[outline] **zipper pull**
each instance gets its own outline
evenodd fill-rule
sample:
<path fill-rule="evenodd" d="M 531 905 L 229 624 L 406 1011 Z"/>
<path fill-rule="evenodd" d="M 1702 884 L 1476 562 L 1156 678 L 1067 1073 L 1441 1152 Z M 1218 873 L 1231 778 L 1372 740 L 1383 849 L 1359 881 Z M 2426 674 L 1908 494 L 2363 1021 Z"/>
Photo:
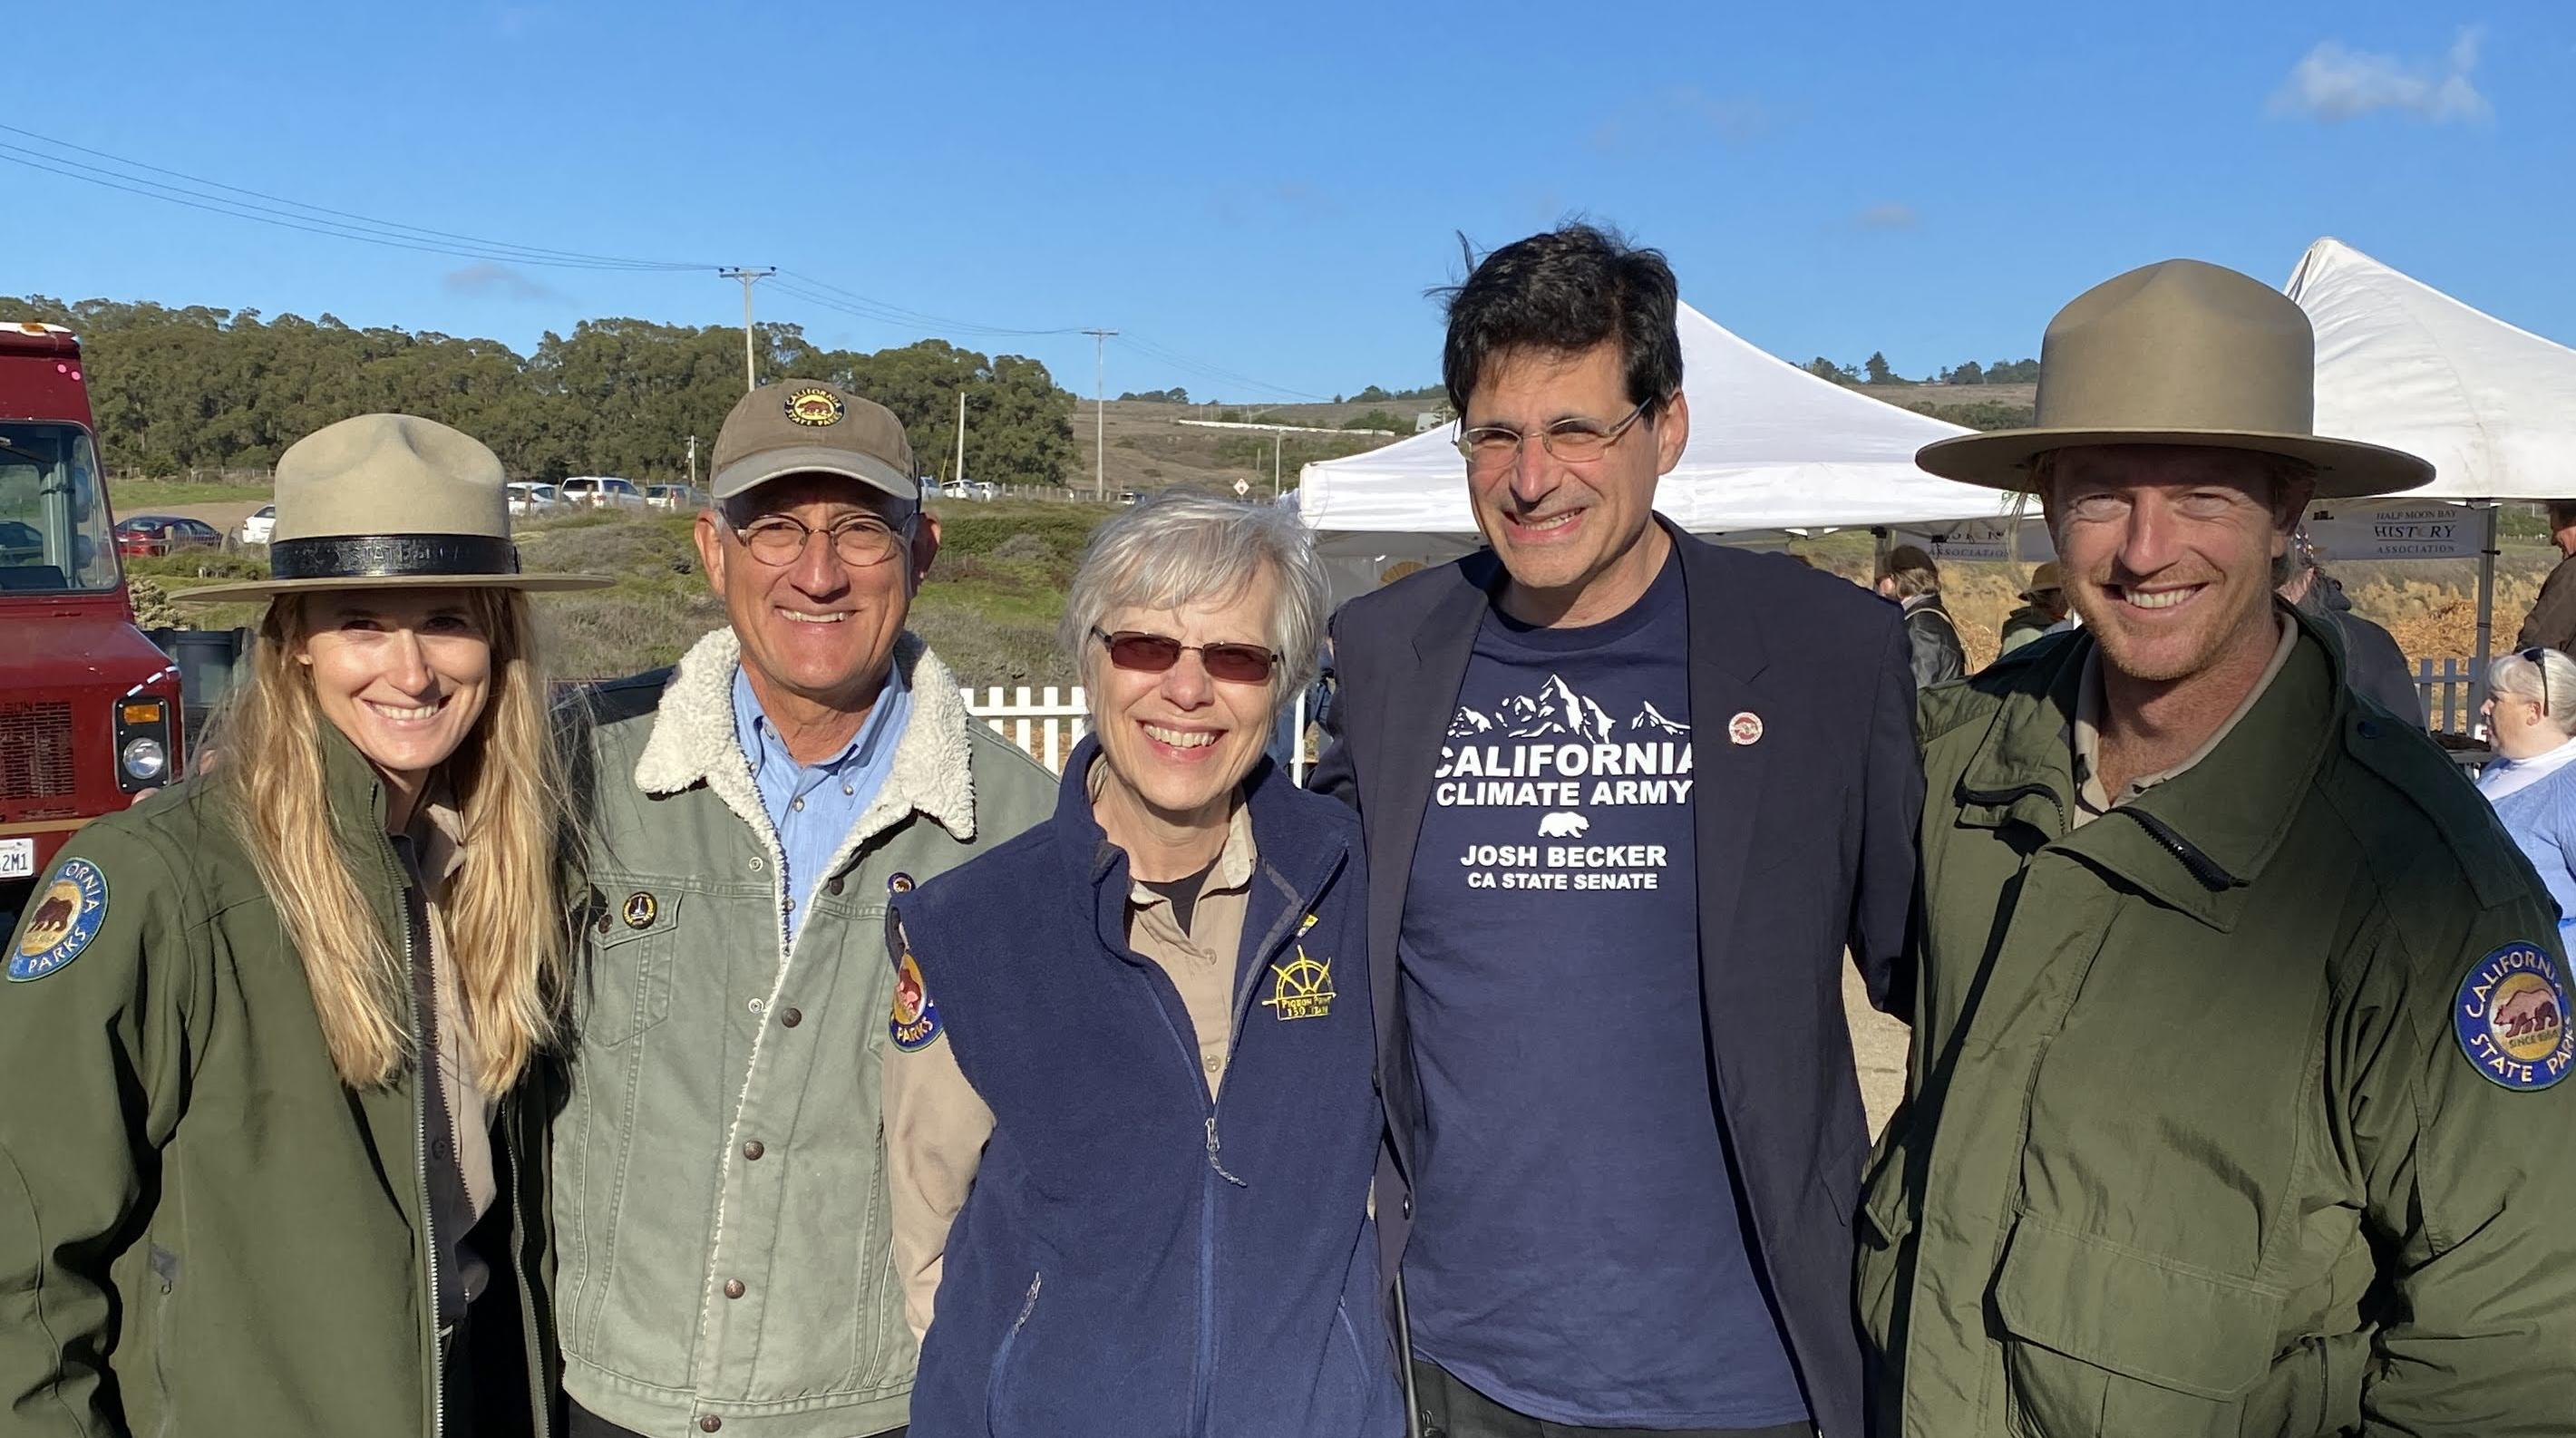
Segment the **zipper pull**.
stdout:
<path fill-rule="evenodd" d="M 1206 1151 L 1209 1162 L 1214 1171 L 1228 1182 L 1240 1187 L 1249 1187 L 1245 1182 L 1225 1169 L 1221 1161 L 1219 1139 L 1216 1116 L 1212 1113 L 1205 1118 Z"/>

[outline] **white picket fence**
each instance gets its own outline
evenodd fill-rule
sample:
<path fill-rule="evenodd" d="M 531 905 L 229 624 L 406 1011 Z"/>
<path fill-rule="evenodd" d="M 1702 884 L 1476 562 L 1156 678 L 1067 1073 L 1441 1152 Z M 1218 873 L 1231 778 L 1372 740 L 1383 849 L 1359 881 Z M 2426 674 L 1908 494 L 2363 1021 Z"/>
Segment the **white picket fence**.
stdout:
<path fill-rule="evenodd" d="M 1065 761 L 1087 730 L 1088 712 L 1084 687 L 1074 686 L 1068 691 L 1052 685 L 1037 689 L 1022 685 L 1010 690 L 1006 701 L 1004 688 L 996 686 L 984 690 L 982 699 L 972 687 L 961 688 L 960 695 L 971 716 L 985 721 L 993 731 L 1010 740 L 1055 773 L 1061 773 Z"/>
<path fill-rule="evenodd" d="M 2474 660 L 2451 657 L 2438 661 L 2428 658 L 2417 659 L 2414 681 L 2428 718 L 2429 730 L 2465 735 L 2482 726 L 2483 721 L 2476 711 L 2475 690 L 2480 677 Z"/>

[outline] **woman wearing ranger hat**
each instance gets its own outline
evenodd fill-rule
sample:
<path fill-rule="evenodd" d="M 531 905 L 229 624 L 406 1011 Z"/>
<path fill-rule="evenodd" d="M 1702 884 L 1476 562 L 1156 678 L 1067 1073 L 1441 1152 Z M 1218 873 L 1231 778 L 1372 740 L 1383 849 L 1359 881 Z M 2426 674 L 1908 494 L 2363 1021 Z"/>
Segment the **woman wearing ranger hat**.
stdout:
<path fill-rule="evenodd" d="M 2041 639 L 1918 704 L 1927 786 L 1908 1100 L 1878 1143 L 1859 1225 L 1858 1306 L 1876 1381 L 1875 1432 L 1912 1438 L 2389 1434 L 2566 1437 L 2576 1421 L 2576 1087 L 2564 956 L 2547 896 L 2467 785 L 2420 730 L 2354 698 L 2337 630 L 2279 603 L 2271 573 L 2309 497 L 2387 494 L 2431 477 L 2419 458 L 2312 432 L 2313 334 L 2304 312 L 2274 289 L 2216 266 L 2176 260 L 2114 278 L 2072 302 L 2047 329 L 2034 429 L 1942 441 L 1917 456 L 1933 474 L 2038 494 L 2082 630 Z"/>
<path fill-rule="evenodd" d="M 518 573 L 500 464 L 477 440 L 417 417 L 371 414 L 329 426 L 289 448 L 277 467 L 278 518 L 268 581 L 198 590 L 187 599 L 267 599 L 245 683 L 221 718 L 213 773 L 82 831 L 65 850 L 7 951 L 0 1040 L 15 1080 L 0 1107 L 0 1395 L 11 1434 L 361 1435 L 542 1433 L 554 1372 L 542 1281 L 544 1194 L 536 1073 L 554 1029 L 565 961 L 554 873 L 558 794 L 526 591 L 588 587 L 606 580 Z"/>

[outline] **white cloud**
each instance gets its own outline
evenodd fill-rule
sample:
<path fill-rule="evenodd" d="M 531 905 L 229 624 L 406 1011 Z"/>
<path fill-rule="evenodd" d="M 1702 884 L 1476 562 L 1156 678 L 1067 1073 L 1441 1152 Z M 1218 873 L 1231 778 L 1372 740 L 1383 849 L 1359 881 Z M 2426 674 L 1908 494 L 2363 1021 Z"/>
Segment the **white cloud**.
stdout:
<path fill-rule="evenodd" d="M 1856 221 L 1861 229 L 1873 231 L 1899 231 L 1916 229 L 1919 223 L 1919 215 L 1913 206 L 1900 202 L 1886 202 L 1870 206 L 1858 215 Z"/>
<path fill-rule="evenodd" d="M 2492 107 L 2472 81 L 2483 36 L 2482 27 L 2464 28 L 2445 55 L 2436 60 L 2410 62 L 2395 56 L 2352 50 L 2335 41 L 2323 41 L 2299 61 L 2269 104 L 2271 113 L 2336 123 L 2383 110 L 2399 112 L 2433 124 L 2492 119 Z"/>
<path fill-rule="evenodd" d="M 516 301 L 562 300 L 568 298 L 560 292 L 505 266 L 490 262 L 481 262 L 449 272 L 443 276 L 443 285 L 452 293 L 472 295 L 494 295 Z"/>

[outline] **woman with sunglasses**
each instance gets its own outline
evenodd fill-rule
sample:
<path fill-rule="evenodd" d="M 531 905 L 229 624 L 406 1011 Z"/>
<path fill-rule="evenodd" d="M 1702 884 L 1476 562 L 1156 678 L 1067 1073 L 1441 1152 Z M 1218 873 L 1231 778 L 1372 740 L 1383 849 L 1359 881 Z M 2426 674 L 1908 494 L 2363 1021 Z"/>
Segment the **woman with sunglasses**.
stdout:
<path fill-rule="evenodd" d="M 607 580 L 519 572 L 500 462 L 476 439 L 422 418 L 370 414 L 331 425 L 289 447 L 278 461 L 270 578 L 189 593 L 186 599 L 266 602 L 241 683 L 215 722 L 212 771 L 75 835 L 10 947 L 0 1037 L 14 1080 L 0 1122 L 0 1388 L 9 1434 L 423 1435 L 543 1434 L 556 1376 L 547 1300 L 543 1074 L 567 983 L 557 873 L 562 797 L 528 591 L 596 587 Z"/>
<path fill-rule="evenodd" d="M 2563 924 L 2576 916 L 2576 660 L 2557 650 L 2534 647 L 2495 660 L 2489 668 L 2489 696 L 2484 707 L 2497 757 L 2481 771 L 2477 785 L 2555 899 Z"/>
<path fill-rule="evenodd" d="M 898 969 L 884 1073 L 895 1255 L 913 1325 L 927 1332 L 910 1415 L 914 1438 L 1370 1437 L 1402 1428 L 1394 1358 L 1379 1316 L 1376 1243 L 1367 1203 L 1380 1140 L 1358 825 L 1340 805 L 1296 789 L 1261 753 L 1279 708 L 1305 681 L 1324 621 L 1326 582 L 1305 530 L 1290 512 L 1173 495 L 1133 508 L 1098 531 L 1069 592 L 1062 638 L 1088 685 L 1093 732 L 1070 757 L 1053 819 L 898 900 L 888 940 Z"/>

